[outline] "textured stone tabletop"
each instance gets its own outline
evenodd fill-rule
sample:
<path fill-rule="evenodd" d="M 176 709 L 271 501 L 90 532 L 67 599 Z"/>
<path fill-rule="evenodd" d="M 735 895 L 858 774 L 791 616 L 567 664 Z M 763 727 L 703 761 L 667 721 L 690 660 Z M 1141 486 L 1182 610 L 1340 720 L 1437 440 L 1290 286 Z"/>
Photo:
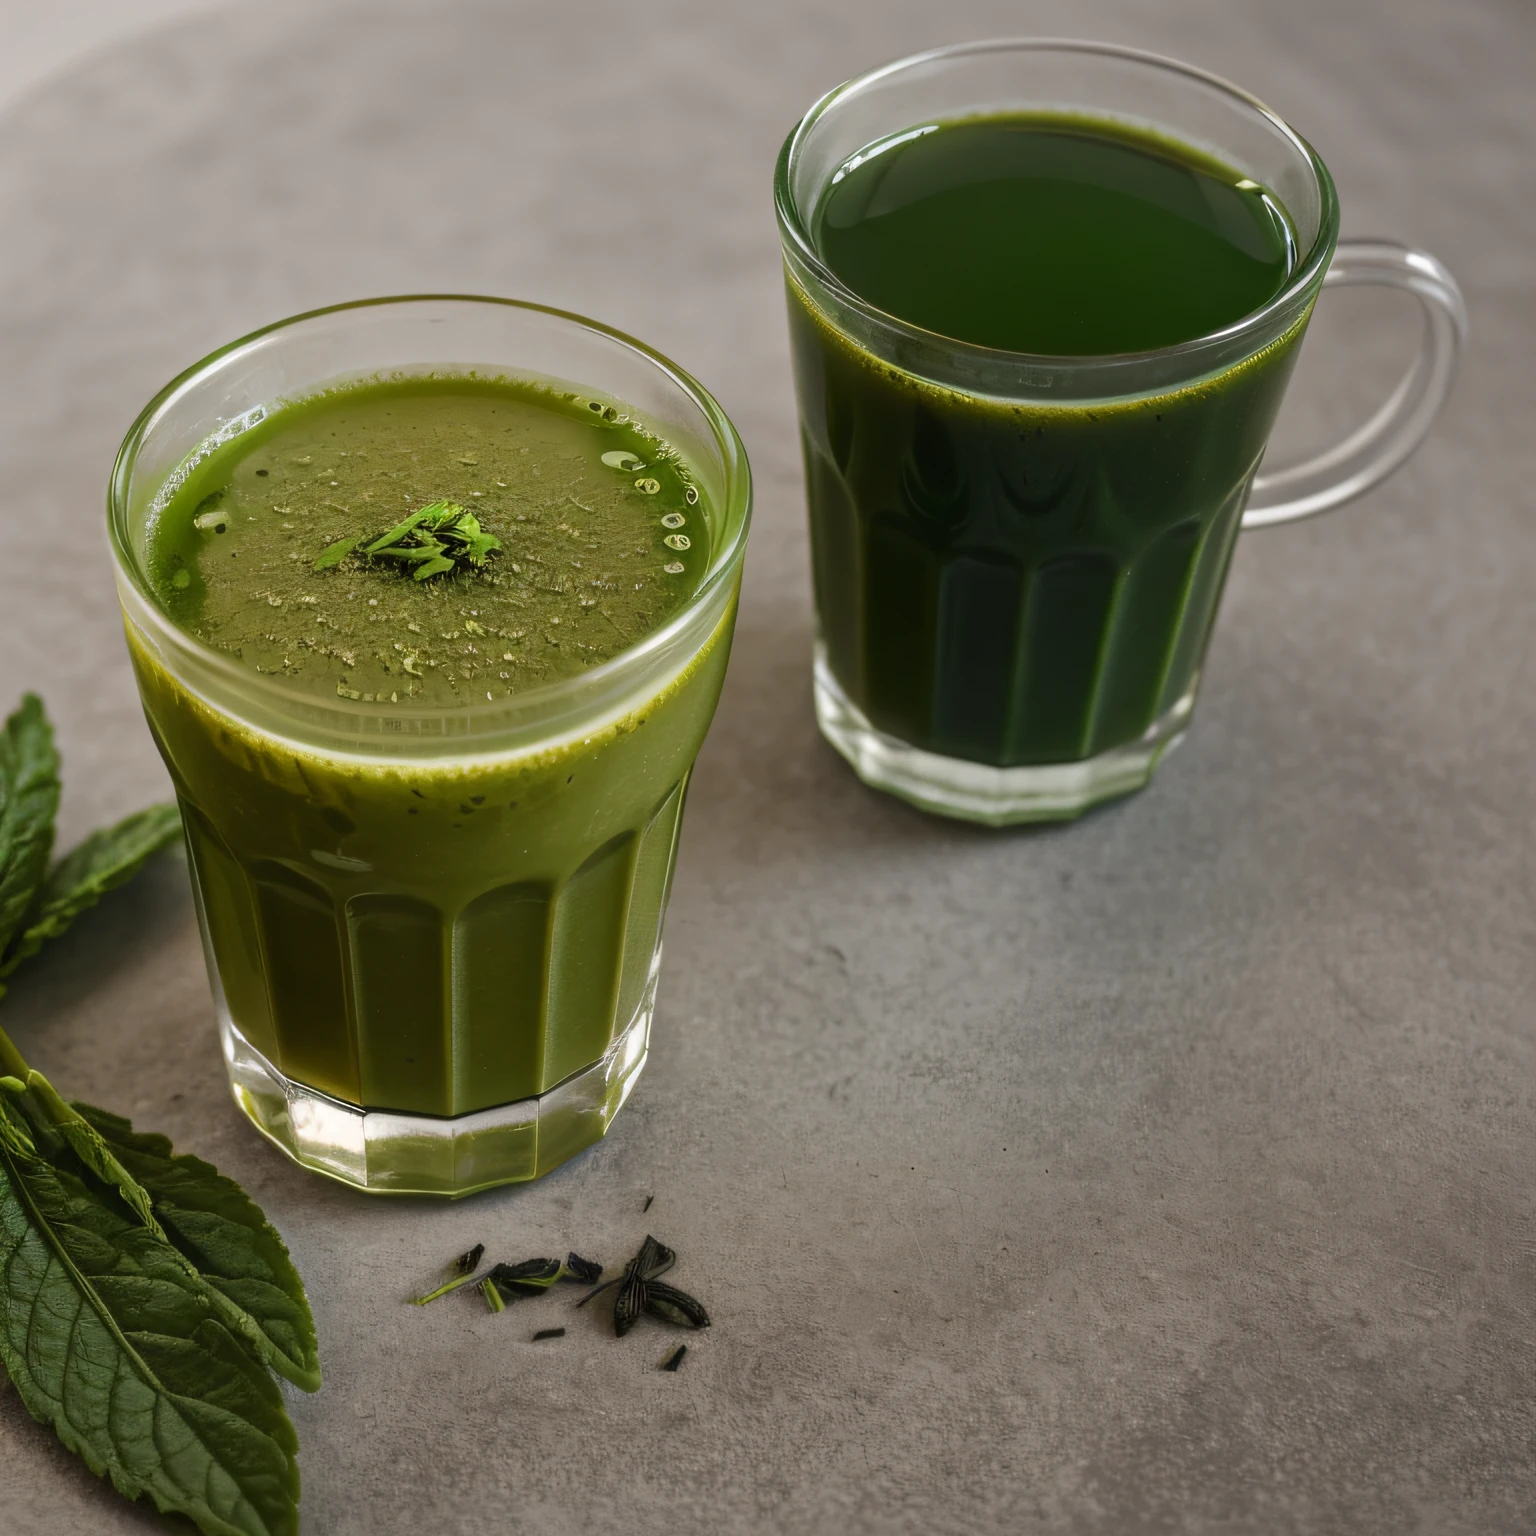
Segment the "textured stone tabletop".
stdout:
<path fill-rule="evenodd" d="M 310 1285 L 327 1380 L 316 1397 L 295 1395 L 308 1534 L 577 1533 L 1343 1532 L 1520 1533 L 1536 1528 L 1536 624 L 1535 436 L 1536 16 L 1528 0 L 1036 0 L 485 4 L 233 7 L 118 46 L 35 89 L 0 118 L 0 700 L 38 687 L 62 726 L 66 839 L 166 791 L 123 655 L 102 531 L 103 486 L 118 439 L 156 388 L 214 346 L 281 315 L 348 297 L 419 289 L 506 293 L 587 312 L 649 340 L 710 384 L 744 433 L 759 499 L 733 670 L 688 806 L 650 1067 L 607 1142 L 539 1184 L 450 1205 L 374 1202 L 289 1166 L 228 1102 L 184 872 L 169 859 L 19 977 L 4 1016 L 23 1051 L 71 1092 L 132 1114 L 243 1180 L 282 1229 Z M 1146 793 L 1065 828 L 997 834 L 937 821 L 861 788 L 813 729 L 806 543 L 769 182 L 779 140 L 815 95 L 865 66 L 935 42 L 1021 31 L 1092 35 L 1182 56 L 1250 87 L 1311 137 L 1339 179 L 1346 234 L 1390 234 L 1434 249 L 1466 286 L 1474 335 L 1455 396 L 1426 449 L 1391 483 L 1332 518 L 1243 540 L 1190 739 Z M 575 1247 L 621 1262 L 649 1228 L 680 1251 L 678 1277 L 716 1316 L 676 1376 L 656 1370 L 671 1337 L 649 1328 L 615 1343 L 591 1309 L 556 1343 L 527 1342 L 552 1313 L 401 1305 L 449 1255 L 481 1240 L 509 1258 Z M 1411 312 L 1352 293 L 1324 300 L 1285 425 L 1291 447 L 1366 414 L 1407 351 Z M 9 1536 L 152 1532 L 168 1524 L 107 1491 L 0 1391 L 0 1528 Z"/>

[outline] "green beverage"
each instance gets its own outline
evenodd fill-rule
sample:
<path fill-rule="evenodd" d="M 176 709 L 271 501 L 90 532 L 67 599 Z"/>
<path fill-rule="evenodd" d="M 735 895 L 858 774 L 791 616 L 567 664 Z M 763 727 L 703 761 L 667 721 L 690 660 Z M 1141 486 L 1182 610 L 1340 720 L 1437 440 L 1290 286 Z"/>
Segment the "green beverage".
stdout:
<path fill-rule="evenodd" d="M 840 689 L 875 729 L 927 752 L 1004 768 L 1076 762 L 1134 743 L 1192 694 L 1245 502 L 1292 366 L 1301 323 L 1238 365 L 1175 390 L 1075 405 L 967 394 L 883 365 L 833 324 L 790 282 L 790 313 L 802 414 L 817 599 L 825 664 Z M 1092 117 L 1025 113 L 937 121 L 861 148 L 835 174 L 811 217 L 812 240 L 832 273 L 867 303 L 929 333 L 998 352 L 1073 357 L 1151 353 L 1219 332 L 1265 306 L 1285 285 L 1297 263 L 1294 229 L 1274 195 L 1237 171 L 1172 139 Z"/>
<path fill-rule="evenodd" d="M 729 650 L 745 510 L 743 485 L 673 442 L 666 424 L 620 397 L 534 373 L 436 366 L 380 371 L 260 400 L 196 442 L 140 493 L 140 512 L 126 521 L 132 581 L 122 583 L 130 644 L 146 712 L 182 805 L 235 1094 L 260 1127 L 302 1161 L 371 1190 L 456 1193 L 541 1173 L 601 1135 L 644 1063 L 664 915 L 688 777 L 717 701 Z M 366 309 L 341 312 L 365 336 Z M 526 324 L 565 320 L 528 310 Z"/>
<path fill-rule="evenodd" d="M 813 691 L 819 728 L 865 782 L 935 812 L 994 825 L 1067 817 L 1143 786 L 1188 727 L 1225 578 L 1239 530 L 1297 520 L 1344 504 L 1389 476 L 1422 440 L 1453 378 L 1467 312 L 1454 279 L 1430 254 L 1385 241 L 1338 242 L 1338 203 L 1328 169 L 1292 127 L 1240 89 L 1181 63 L 1109 44 L 1007 38 L 936 49 L 859 75 L 817 101 L 786 139 L 774 175 L 808 495 L 817 617 Z M 1344 440 L 1297 464 L 1261 468 L 1269 434 L 1324 282 L 1394 287 L 1414 296 L 1426 321 L 1415 359 L 1387 401 Z"/>

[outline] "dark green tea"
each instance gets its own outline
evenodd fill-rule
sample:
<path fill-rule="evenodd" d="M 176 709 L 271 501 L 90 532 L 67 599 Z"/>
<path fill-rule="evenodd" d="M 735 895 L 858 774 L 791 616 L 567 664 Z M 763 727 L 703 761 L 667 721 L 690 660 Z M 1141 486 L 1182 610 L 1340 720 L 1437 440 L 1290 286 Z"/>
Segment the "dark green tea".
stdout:
<path fill-rule="evenodd" d="M 790 317 L 802 417 L 818 610 L 826 661 L 841 688 L 878 730 L 935 753 L 1002 766 L 1078 761 L 1134 740 L 1193 690 L 1246 497 L 1292 364 L 1298 331 L 1229 371 L 1180 391 L 1082 405 L 1029 403 L 958 393 L 879 361 L 837 330 L 791 282 Z M 815 246 L 831 270 L 864 301 L 937 336 L 1004 351 L 1062 358 L 1148 352 L 1215 333 L 1262 307 L 1284 287 L 1296 260 L 1287 216 L 1267 191 L 1190 148 L 1104 121 L 1017 114 L 926 124 L 861 150 L 834 176 L 811 220 Z"/>

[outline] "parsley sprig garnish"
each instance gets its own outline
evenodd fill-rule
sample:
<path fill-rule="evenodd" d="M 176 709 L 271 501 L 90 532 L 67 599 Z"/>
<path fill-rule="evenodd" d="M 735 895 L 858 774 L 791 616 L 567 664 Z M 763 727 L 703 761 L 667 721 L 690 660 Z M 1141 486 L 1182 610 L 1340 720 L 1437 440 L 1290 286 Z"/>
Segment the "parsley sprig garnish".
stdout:
<path fill-rule="evenodd" d="M 482 567 L 490 553 L 502 547 L 499 539 L 483 530 L 477 518 L 459 504 L 440 499 L 418 509 L 379 537 L 365 535 L 339 540 L 327 547 L 312 565 L 317 572 L 337 566 L 347 555 L 355 553 L 362 562 L 396 561 L 419 582 L 459 571 L 461 567 Z"/>

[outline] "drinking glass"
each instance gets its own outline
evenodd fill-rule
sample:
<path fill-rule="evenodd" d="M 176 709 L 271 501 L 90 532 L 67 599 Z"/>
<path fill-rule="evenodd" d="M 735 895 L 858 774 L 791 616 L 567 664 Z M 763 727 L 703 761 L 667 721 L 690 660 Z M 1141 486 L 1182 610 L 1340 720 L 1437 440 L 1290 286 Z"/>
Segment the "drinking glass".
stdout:
<path fill-rule="evenodd" d="M 1187 65 L 1130 49 L 1070 41 L 1002 40 L 938 49 L 875 70 L 831 91 L 811 109 L 782 146 L 775 178 L 810 519 L 817 619 L 814 689 L 819 728 L 865 782 L 934 812 L 995 825 L 1067 817 L 1142 786 L 1188 727 L 1211 631 L 1238 531 L 1312 516 L 1359 496 L 1399 466 L 1423 437 L 1449 388 L 1467 322 L 1456 282 L 1432 255 L 1382 240 L 1339 241 L 1335 187 L 1321 159 L 1293 129 L 1246 92 Z M 1177 140 L 1271 190 L 1292 221 L 1299 258 L 1283 289 L 1261 308 L 1219 332 L 1150 352 L 1088 357 L 1038 356 L 992 349 L 928 332 L 876 307 L 846 285 L 819 255 L 812 232 L 820 198 L 853 155 L 917 126 L 1008 112 L 1058 113 L 1119 123 Z M 1411 292 L 1423 306 L 1423 341 L 1409 370 L 1369 421 L 1327 451 L 1286 469 L 1260 471 L 1265 446 L 1319 290 L 1360 283 Z"/>
<path fill-rule="evenodd" d="M 368 1191 L 463 1195 L 491 1185 L 536 1177 L 602 1136 L 644 1067 L 656 990 L 662 929 L 687 782 L 719 695 L 730 646 L 750 507 L 750 474 L 738 435 L 711 396 L 676 365 L 631 338 L 576 316 L 510 300 L 430 295 L 343 305 L 284 321 L 213 354 L 163 390 L 128 433 L 110 483 L 109 520 L 121 605 L 146 715 L 181 802 L 207 962 L 232 1090 L 258 1129 L 301 1164 Z M 209 647 L 169 621 L 145 575 L 152 519 L 197 457 L 260 420 L 273 404 L 362 379 L 474 371 L 575 389 L 599 410 L 631 414 L 683 454 L 701 493 L 711 552 L 706 578 L 680 610 L 639 642 L 589 671 L 495 701 L 442 709 L 311 694 Z"/>

